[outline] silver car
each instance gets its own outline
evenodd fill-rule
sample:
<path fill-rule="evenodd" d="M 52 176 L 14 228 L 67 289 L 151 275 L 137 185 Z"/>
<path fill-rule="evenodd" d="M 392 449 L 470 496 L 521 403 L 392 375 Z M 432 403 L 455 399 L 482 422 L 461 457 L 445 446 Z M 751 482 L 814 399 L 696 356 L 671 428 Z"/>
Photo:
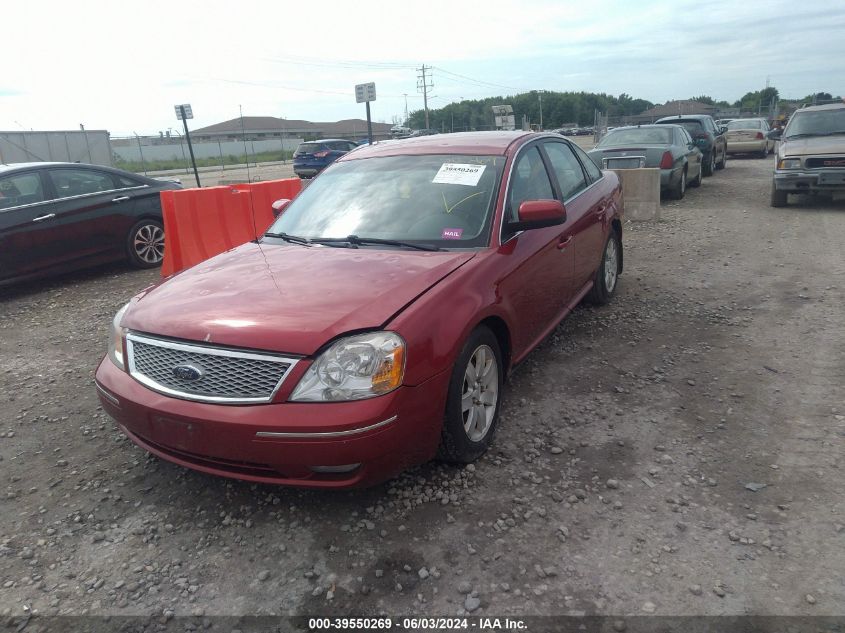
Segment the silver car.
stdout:
<path fill-rule="evenodd" d="M 775 148 L 775 141 L 769 137 L 770 128 L 766 118 L 751 118 L 747 119 L 735 119 L 727 123 L 727 154 L 738 154 L 753 153 L 764 159 Z"/>
<path fill-rule="evenodd" d="M 694 187 L 700 186 L 702 179 L 703 154 L 686 129 L 679 125 L 663 124 L 614 128 L 588 154 L 595 164 L 602 169 L 660 168 L 661 191 L 673 198 L 680 199 L 684 197 L 687 185 Z"/>

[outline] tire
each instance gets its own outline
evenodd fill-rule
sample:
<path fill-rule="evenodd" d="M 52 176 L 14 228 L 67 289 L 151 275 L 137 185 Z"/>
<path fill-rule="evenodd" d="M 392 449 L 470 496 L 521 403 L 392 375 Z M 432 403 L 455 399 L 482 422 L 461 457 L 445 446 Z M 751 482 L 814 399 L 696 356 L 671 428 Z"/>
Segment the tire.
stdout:
<path fill-rule="evenodd" d="M 765 159 L 768 157 L 769 153 L 768 145 L 767 142 L 764 146 L 764 147 L 760 153 L 758 154 L 758 158 L 762 158 Z"/>
<path fill-rule="evenodd" d="M 687 172 L 686 168 L 681 172 L 681 176 L 676 184 L 670 191 L 670 196 L 672 199 L 679 200 L 683 199 L 686 191 L 686 182 Z"/>
<path fill-rule="evenodd" d="M 726 167 L 727 159 L 727 147 L 725 147 L 723 151 L 721 161 L 716 164 L 715 166 L 717 170 L 721 170 L 725 168 Z"/>
<path fill-rule="evenodd" d="M 788 204 L 788 193 L 782 190 L 778 190 L 773 181 L 771 191 L 770 206 L 775 208 L 786 207 Z"/>
<path fill-rule="evenodd" d="M 456 361 L 449 385 L 438 456 L 441 460 L 454 463 L 471 463 L 486 452 L 490 445 L 498 422 L 503 382 L 503 371 L 501 350 L 494 334 L 487 327 L 479 326 L 470 335 Z M 479 364 L 483 365 L 481 378 L 476 368 Z"/>
<path fill-rule="evenodd" d="M 703 173 L 704 177 L 708 177 L 712 176 L 716 168 L 715 153 L 711 152 L 703 166 Z"/>
<path fill-rule="evenodd" d="M 621 263 L 622 251 L 621 241 L 616 232 L 612 231 L 605 245 L 601 263 L 596 272 L 593 286 L 588 297 L 589 302 L 598 305 L 604 305 L 609 303 L 618 286 L 619 264 Z"/>
<path fill-rule="evenodd" d="M 154 268 L 160 266 L 163 260 L 165 245 L 165 237 L 162 223 L 154 219 L 144 219 L 134 224 L 127 236 L 127 257 L 130 264 L 138 268 Z"/>
<path fill-rule="evenodd" d="M 699 167 L 699 172 L 697 176 L 694 180 L 688 182 L 688 186 L 696 188 L 701 186 L 702 182 L 702 173 L 703 169 L 701 165 Z"/>

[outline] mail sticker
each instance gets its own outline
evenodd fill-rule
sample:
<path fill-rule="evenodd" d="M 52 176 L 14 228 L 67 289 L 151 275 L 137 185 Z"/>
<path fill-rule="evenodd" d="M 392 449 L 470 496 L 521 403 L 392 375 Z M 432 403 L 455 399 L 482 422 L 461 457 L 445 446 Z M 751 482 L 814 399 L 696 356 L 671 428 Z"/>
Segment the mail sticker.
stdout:
<path fill-rule="evenodd" d="M 454 184 L 470 186 L 476 186 L 478 183 L 487 165 L 469 164 L 444 163 L 435 176 L 432 182 L 438 184 Z"/>
<path fill-rule="evenodd" d="M 441 239 L 453 239 L 458 240 L 462 238 L 463 228 L 443 228 L 441 235 Z"/>

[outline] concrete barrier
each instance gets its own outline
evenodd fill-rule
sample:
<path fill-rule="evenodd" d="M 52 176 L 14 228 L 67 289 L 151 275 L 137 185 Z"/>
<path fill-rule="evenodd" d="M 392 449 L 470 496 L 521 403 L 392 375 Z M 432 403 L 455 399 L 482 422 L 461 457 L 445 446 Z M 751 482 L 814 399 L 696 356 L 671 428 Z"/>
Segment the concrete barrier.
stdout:
<path fill-rule="evenodd" d="M 619 177 L 622 185 L 625 219 L 633 221 L 655 221 L 660 219 L 660 170 L 656 168 L 643 168 L 641 169 L 617 169 L 613 170 Z"/>
<path fill-rule="evenodd" d="M 165 251 L 160 274 L 165 277 L 256 238 L 265 232 L 274 219 L 271 206 L 275 199 L 296 197 L 301 188 L 299 177 L 274 181 L 197 189 L 167 190 L 160 193 L 165 233 Z"/>

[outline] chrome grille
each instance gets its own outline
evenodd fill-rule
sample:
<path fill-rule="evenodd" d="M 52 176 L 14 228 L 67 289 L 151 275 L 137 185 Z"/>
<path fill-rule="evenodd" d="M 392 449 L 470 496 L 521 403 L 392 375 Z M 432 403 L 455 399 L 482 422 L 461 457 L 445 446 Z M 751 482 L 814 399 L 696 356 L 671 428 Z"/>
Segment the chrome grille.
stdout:
<path fill-rule="evenodd" d="M 811 157 L 805 159 L 805 164 L 807 168 L 840 168 L 845 167 L 845 156 L 823 156 L 819 157 Z"/>
<path fill-rule="evenodd" d="M 174 342 L 131 333 L 127 337 L 128 366 L 131 376 L 153 390 L 184 399 L 231 404 L 268 402 L 296 362 L 296 359 L 229 349 Z"/>

